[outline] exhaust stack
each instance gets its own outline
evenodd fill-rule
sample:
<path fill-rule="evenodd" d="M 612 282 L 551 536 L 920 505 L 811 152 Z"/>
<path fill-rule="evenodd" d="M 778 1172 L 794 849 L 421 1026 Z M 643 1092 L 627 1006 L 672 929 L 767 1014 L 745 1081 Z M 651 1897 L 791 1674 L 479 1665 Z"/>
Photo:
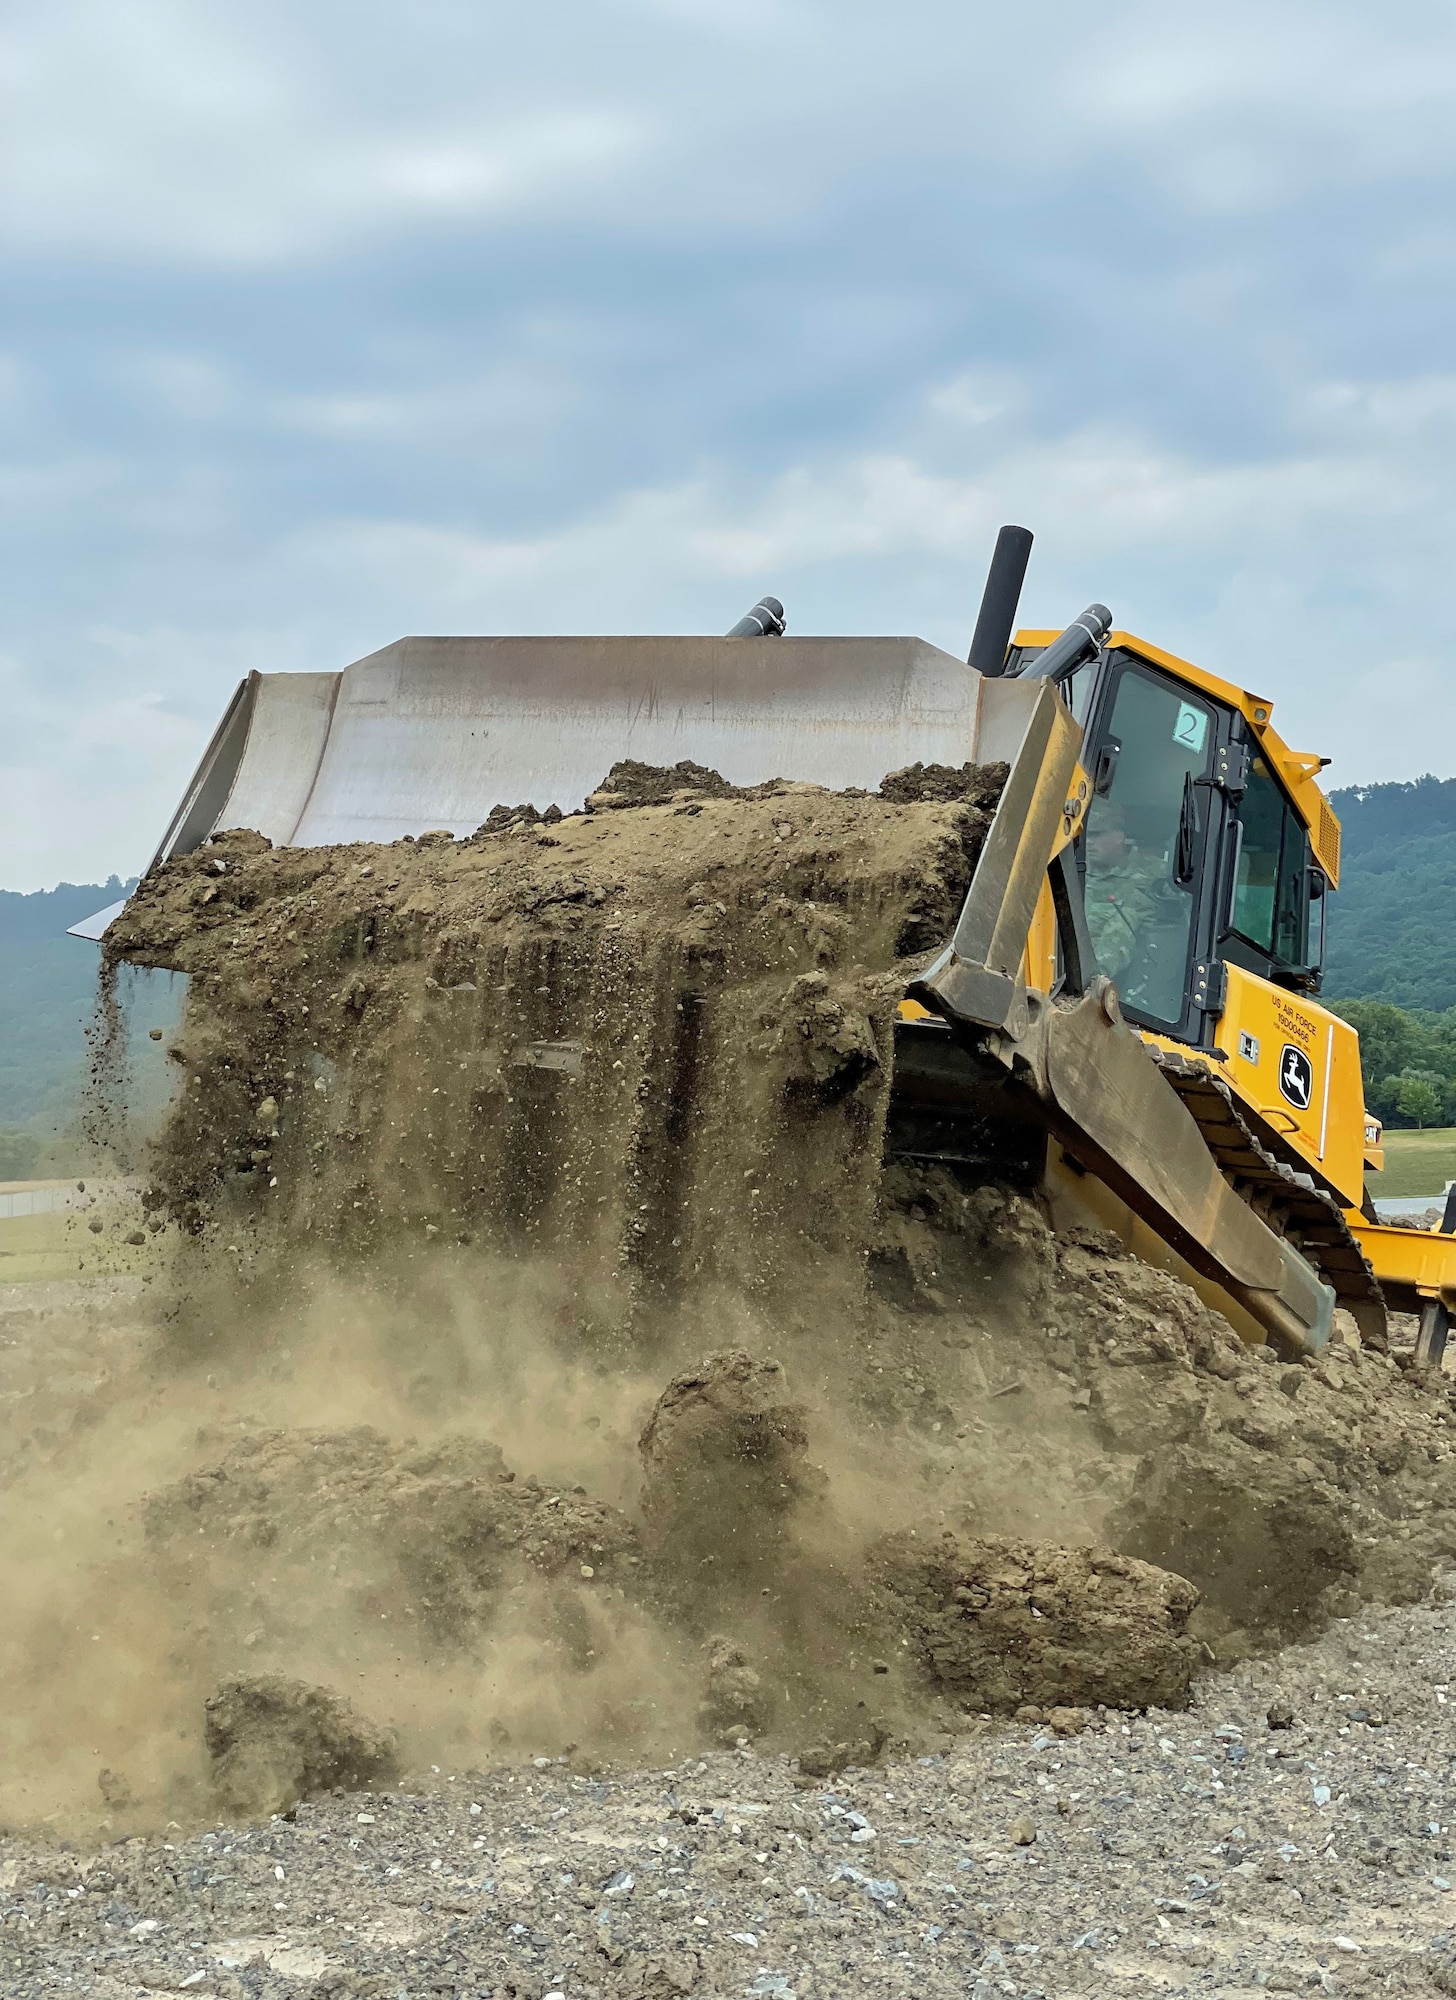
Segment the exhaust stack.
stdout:
<path fill-rule="evenodd" d="M 969 654 L 969 665 L 984 677 L 1001 677 L 1006 671 L 1006 659 L 1034 536 L 1031 531 L 1017 525 L 1004 525 L 998 533 Z"/>

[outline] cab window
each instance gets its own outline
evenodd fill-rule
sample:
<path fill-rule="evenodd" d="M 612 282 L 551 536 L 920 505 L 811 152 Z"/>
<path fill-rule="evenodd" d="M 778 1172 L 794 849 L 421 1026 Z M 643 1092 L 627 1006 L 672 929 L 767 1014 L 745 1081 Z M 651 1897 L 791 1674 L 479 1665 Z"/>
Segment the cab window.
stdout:
<path fill-rule="evenodd" d="M 1240 834 L 1231 926 L 1249 943 L 1267 956 L 1273 953 L 1275 907 L 1282 843 L 1284 811 L 1283 799 L 1261 760 L 1256 760 L 1238 811 Z"/>
<path fill-rule="evenodd" d="M 1137 667 L 1127 666 L 1119 673 L 1093 761 L 1094 794 L 1084 839 L 1086 919 L 1099 967 L 1115 981 L 1124 1004 L 1150 1021 L 1176 1026 L 1185 1010 L 1203 815 L 1192 781 L 1207 776 L 1214 744 L 1214 711 L 1197 696 Z"/>
<path fill-rule="evenodd" d="M 1261 758 L 1255 758 L 1238 812 L 1239 840 L 1230 927 L 1258 952 L 1292 970 L 1302 970 L 1308 965 L 1308 840 L 1304 827 Z"/>

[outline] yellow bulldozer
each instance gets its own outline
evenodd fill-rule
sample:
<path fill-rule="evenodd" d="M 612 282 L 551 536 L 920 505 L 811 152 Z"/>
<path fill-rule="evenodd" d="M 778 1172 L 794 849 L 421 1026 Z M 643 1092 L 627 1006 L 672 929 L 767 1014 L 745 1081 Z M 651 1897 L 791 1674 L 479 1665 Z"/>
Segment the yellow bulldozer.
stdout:
<path fill-rule="evenodd" d="M 239 686 L 158 849 L 153 866 L 227 828 L 252 827 L 280 846 L 389 840 L 442 827 L 467 836 L 500 801 L 576 810 L 618 760 L 706 765 L 739 786 L 781 778 L 866 789 L 908 764 L 1006 764 L 1005 783 L 954 934 L 909 984 L 896 1024 L 890 1154 L 1013 1177 L 1039 1188 L 1055 1223 L 1093 1222 L 1197 1285 L 1246 1335 L 1294 1354 L 1323 1346 L 1339 1306 L 1379 1345 L 1390 1309 L 1419 1314 L 1418 1358 L 1439 1365 L 1456 1294 L 1456 1212 L 1433 1232 L 1380 1224 L 1365 1179 L 1383 1166 L 1380 1125 L 1365 1111 L 1356 1031 L 1319 1003 L 1325 914 L 1340 872 L 1340 828 L 1317 781 L 1326 759 L 1289 749 L 1273 726 L 1271 701 L 1119 629 L 1099 603 L 1061 632 L 1013 629 L 1033 537 L 1008 526 L 996 544 L 968 662 L 913 638 L 786 637 L 782 605 L 766 597 L 724 637 L 406 638 L 335 673 L 250 674 Z M 101 937 L 115 907 L 76 929 Z"/>

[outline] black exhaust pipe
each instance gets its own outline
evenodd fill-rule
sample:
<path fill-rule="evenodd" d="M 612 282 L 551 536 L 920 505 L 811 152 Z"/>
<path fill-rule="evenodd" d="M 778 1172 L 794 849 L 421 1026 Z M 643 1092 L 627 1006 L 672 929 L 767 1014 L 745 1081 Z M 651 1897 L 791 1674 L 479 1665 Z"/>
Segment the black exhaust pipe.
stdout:
<path fill-rule="evenodd" d="M 1007 524 L 999 530 L 969 654 L 969 665 L 985 677 L 1000 677 L 1006 672 L 1006 659 L 1033 540 L 1032 532 L 1022 527 Z"/>
<path fill-rule="evenodd" d="M 752 609 L 733 626 L 725 636 L 743 638 L 752 637 L 781 636 L 787 627 L 782 602 L 771 596 L 765 596 L 758 601 Z"/>

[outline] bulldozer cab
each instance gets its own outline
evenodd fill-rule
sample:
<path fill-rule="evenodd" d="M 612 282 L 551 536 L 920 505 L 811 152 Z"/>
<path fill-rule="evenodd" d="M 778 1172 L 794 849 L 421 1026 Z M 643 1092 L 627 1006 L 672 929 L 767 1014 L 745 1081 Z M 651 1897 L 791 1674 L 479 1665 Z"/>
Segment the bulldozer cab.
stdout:
<path fill-rule="evenodd" d="M 1078 853 L 1087 929 L 1099 969 L 1115 981 L 1125 1013 L 1140 1026 L 1199 1050 L 1217 1047 L 1230 965 L 1296 993 L 1317 993 L 1322 972 L 1324 899 L 1331 875 L 1315 852 L 1306 814 L 1318 824 L 1320 813 L 1300 810 L 1281 778 L 1280 763 L 1293 767 L 1332 829 L 1335 823 L 1309 778 L 1319 759 L 1291 757 L 1267 727 L 1270 707 L 1124 634 L 1113 634 L 1105 652 L 1071 676 L 1066 695 L 1083 732 L 1082 762 L 1092 790 Z M 1029 666 L 1044 642 L 1041 634 L 1019 634 L 1012 671 Z M 1262 709 L 1263 727 L 1246 711 Z"/>

